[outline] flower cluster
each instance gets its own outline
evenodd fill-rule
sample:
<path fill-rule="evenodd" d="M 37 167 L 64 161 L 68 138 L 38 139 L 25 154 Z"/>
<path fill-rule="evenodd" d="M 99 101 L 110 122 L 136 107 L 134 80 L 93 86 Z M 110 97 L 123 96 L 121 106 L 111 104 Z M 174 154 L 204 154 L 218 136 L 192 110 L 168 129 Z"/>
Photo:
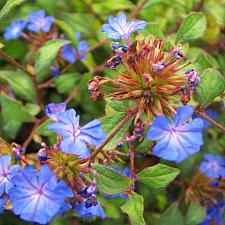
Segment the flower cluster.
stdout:
<path fill-rule="evenodd" d="M 224 199 L 222 199 L 216 203 L 213 204 L 207 208 L 206 212 L 206 216 L 205 219 L 198 225 L 209 225 L 213 223 L 219 225 L 223 225 L 225 222 L 225 220 L 223 218 L 223 213 L 225 208 L 225 204 Z"/>
<path fill-rule="evenodd" d="M 96 95 L 109 99 L 120 101 L 134 101 L 138 106 L 138 110 L 135 121 L 137 122 L 143 113 L 145 113 L 151 122 L 156 116 L 164 116 L 172 117 L 176 113 L 175 106 L 177 104 L 177 100 L 182 98 L 182 94 L 187 87 L 192 89 L 191 95 L 199 83 L 199 78 L 193 69 L 185 73 L 179 72 L 190 63 L 183 63 L 186 59 L 182 53 L 182 49 L 180 45 L 172 49 L 167 53 L 164 52 L 164 44 L 162 40 L 158 40 L 151 37 L 146 37 L 139 35 L 134 43 L 125 48 L 120 45 L 113 45 L 113 52 L 117 48 L 116 54 L 112 59 L 108 61 L 108 67 L 112 69 L 115 76 L 110 78 L 106 77 L 100 79 L 97 88 L 93 89 L 91 93 L 94 99 Z M 101 90 L 101 86 L 111 86 L 107 89 L 103 87 Z M 121 67 L 117 67 L 120 63 Z M 94 84 L 90 81 L 90 85 Z"/>
<path fill-rule="evenodd" d="M 4 39 L 7 40 L 13 39 L 17 39 L 24 34 L 23 32 L 26 27 L 28 31 L 34 32 L 36 33 L 41 31 L 44 32 L 49 32 L 54 21 L 54 18 L 51 16 L 45 16 L 45 11 L 43 10 L 39 10 L 41 11 L 30 13 L 27 20 L 26 21 L 20 20 L 12 22 L 8 28 L 6 30 L 4 34 Z"/>
<path fill-rule="evenodd" d="M 177 109 L 178 99 L 182 102 L 183 94 L 187 94 L 191 95 L 197 89 L 200 79 L 194 69 L 190 69 L 184 73 L 180 71 L 189 64 L 182 52 L 182 45 L 177 45 L 168 52 L 164 52 L 164 41 L 156 39 L 150 36 L 145 38 L 143 35 L 138 35 L 134 43 L 130 43 L 130 36 L 132 32 L 143 29 L 146 23 L 142 21 L 127 23 L 126 18 L 124 14 L 120 14 L 118 18 L 109 18 L 109 24 L 103 25 L 103 31 L 107 33 L 109 37 L 117 40 L 121 38 L 125 40 L 128 46 L 117 43 L 112 43 L 112 49 L 115 55 L 112 59 L 108 61 L 108 66 L 112 71 L 113 76 L 107 77 L 95 77 L 89 83 L 89 88 L 93 101 L 100 97 L 116 101 L 132 101 L 137 107 L 137 112 L 135 115 L 134 126 L 135 128 L 133 134 L 127 141 L 133 141 L 141 139 L 144 134 L 144 130 L 146 121 L 142 121 L 144 113 L 147 117 L 148 121 L 151 125 L 150 130 L 147 135 L 147 139 L 153 141 L 158 141 L 153 150 L 153 155 L 157 156 L 163 159 L 179 163 L 200 150 L 200 146 L 203 145 L 202 129 L 204 124 L 202 119 L 198 118 L 191 119 L 194 113 L 194 108 L 191 106 L 182 106 Z"/>
<path fill-rule="evenodd" d="M 64 34 L 60 35 L 55 26 L 53 26 L 54 20 L 54 16 L 46 16 L 45 10 L 40 10 L 36 12 L 31 12 L 26 20 L 20 20 L 12 22 L 6 29 L 4 36 L 4 40 L 12 40 L 18 39 L 20 36 L 30 43 L 31 52 L 35 52 L 41 47 L 48 41 L 54 39 L 67 39 Z M 81 35 L 79 32 L 75 32 L 75 37 L 78 42 L 76 46 L 77 48 L 76 50 L 72 44 L 67 44 L 62 47 L 60 53 L 57 57 L 50 69 L 51 69 L 53 77 L 58 77 L 60 74 L 59 65 L 65 62 L 68 62 L 72 64 L 76 62 L 78 59 L 82 61 L 87 58 L 86 54 L 89 49 L 88 43 L 84 40 L 81 40 Z"/>

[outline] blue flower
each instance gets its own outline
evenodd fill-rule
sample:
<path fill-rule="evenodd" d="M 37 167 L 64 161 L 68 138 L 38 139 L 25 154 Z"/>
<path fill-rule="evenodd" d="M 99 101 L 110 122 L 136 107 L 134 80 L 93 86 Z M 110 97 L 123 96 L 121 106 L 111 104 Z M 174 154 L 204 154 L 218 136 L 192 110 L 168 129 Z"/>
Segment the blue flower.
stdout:
<path fill-rule="evenodd" d="M 57 213 L 56 216 L 62 216 L 65 212 L 69 211 L 72 207 L 71 204 L 70 204 L 66 202 L 64 202 L 64 203 Z"/>
<path fill-rule="evenodd" d="M 225 176 L 225 161 L 222 157 L 218 156 L 216 156 L 209 154 L 204 154 L 204 159 L 207 161 L 201 162 L 200 167 L 200 172 L 209 178 L 213 178 L 218 179 L 224 176 Z"/>
<path fill-rule="evenodd" d="M 60 103 L 54 104 L 56 103 L 51 103 L 47 105 L 45 111 L 46 115 L 53 120 L 56 121 L 57 119 L 56 113 L 60 112 L 64 112 L 66 109 L 66 103 Z"/>
<path fill-rule="evenodd" d="M 94 217 L 92 216 L 103 218 L 105 218 L 105 214 L 103 209 L 99 203 L 95 196 L 91 196 L 90 198 L 83 200 L 83 202 L 79 205 L 76 208 L 76 212 L 79 214 L 81 218 Z"/>
<path fill-rule="evenodd" d="M 65 153 L 77 155 L 81 158 L 86 158 L 90 155 L 90 151 L 87 146 L 87 143 L 93 146 L 98 146 L 104 141 L 105 135 L 101 128 L 101 121 L 96 119 L 88 123 L 84 126 L 80 128 L 79 125 L 79 116 L 77 116 L 75 110 L 71 109 L 64 112 L 60 112 L 56 114 L 57 118 L 57 122 L 53 124 L 48 126 L 48 129 L 60 135 L 63 139 L 60 144 L 61 151 Z"/>
<path fill-rule="evenodd" d="M 224 201 L 223 199 L 218 202 L 210 205 L 211 206 L 207 208 L 206 212 L 206 216 L 205 219 L 198 225 L 209 225 L 213 222 L 218 225 L 223 225 L 225 222 L 223 219 L 224 206 Z"/>
<path fill-rule="evenodd" d="M 85 52 L 87 52 L 89 48 L 89 47 L 86 41 L 82 40 L 83 41 L 79 41 L 77 47 L 77 52 L 75 49 L 73 46 L 74 45 L 68 44 L 64 45 L 61 50 L 61 55 L 64 60 L 70 63 L 75 63 L 77 58 L 78 57 L 81 61 L 86 59 L 86 55 Z M 81 33 L 77 32 L 75 34 L 76 39 L 79 40 L 80 40 L 80 34 Z M 66 40 L 67 39 L 64 35 L 62 38 Z"/>
<path fill-rule="evenodd" d="M 0 214 L 4 213 L 4 207 L 7 201 L 7 197 L 5 196 L 4 196 L 0 198 Z"/>
<path fill-rule="evenodd" d="M 17 174 L 20 168 L 20 165 L 15 165 L 11 167 L 10 168 L 11 157 L 10 155 L 6 155 L 4 156 L 0 156 L 0 196 L 2 196 L 4 192 L 7 193 L 8 193 L 9 189 L 13 186 L 12 178 Z"/>
<path fill-rule="evenodd" d="M 64 60 L 68 62 L 73 64 L 74 63 L 76 62 L 76 52 L 74 48 L 71 44 L 67 44 L 63 46 L 61 50 L 61 55 Z"/>
<path fill-rule="evenodd" d="M 51 66 L 50 68 L 51 72 L 51 76 L 54 77 L 59 77 L 60 73 L 59 68 L 56 66 Z"/>
<path fill-rule="evenodd" d="M 75 38 L 78 40 L 82 39 L 81 38 L 81 36 L 80 32 L 75 32 Z"/>
<path fill-rule="evenodd" d="M 78 194 L 82 195 L 83 197 L 88 198 L 93 195 L 96 194 L 97 189 L 96 188 L 96 184 L 92 184 L 92 185 L 86 187 L 77 193 Z"/>
<path fill-rule="evenodd" d="M 26 21 L 18 20 L 19 21 L 15 21 L 10 24 L 7 28 L 4 34 L 4 38 L 5 40 L 18 39 L 21 35 L 27 24 L 27 22 Z"/>
<path fill-rule="evenodd" d="M 153 141 L 157 140 L 158 142 L 153 149 L 153 155 L 160 157 L 166 160 L 173 161 L 178 163 L 182 161 L 191 155 L 199 151 L 200 147 L 203 143 L 202 133 L 203 125 L 203 120 L 199 118 L 194 118 L 191 122 L 187 122 L 191 117 L 194 111 L 193 106 L 183 106 L 178 109 L 176 114 L 174 117 L 172 122 L 170 123 L 167 118 L 163 117 L 157 117 L 153 122 L 147 135 L 148 139 Z"/>
<path fill-rule="evenodd" d="M 29 22 L 27 29 L 30 31 L 34 32 L 38 32 L 42 31 L 45 32 L 49 32 L 51 28 L 53 21 L 54 21 L 54 17 L 52 16 L 46 16 L 45 18 L 45 12 L 44 10 L 40 10 L 40 11 L 30 13 L 28 17 L 28 24 Z"/>
<path fill-rule="evenodd" d="M 78 55 L 80 55 L 80 60 L 82 61 L 86 59 L 87 57 L 85 53 L 88 51 L 89 47 L 86 41 L 82 40 L 84 41 L 81 41 L 79 42 L 77 47 L 78 49 Z"/>
<path fill-rule="evenodd" d="M 113 39 L 118 40 L 122 38 L 126 40 L 129 40 L 131 33 L 141 30 L 143 30 L 147 24 L 145 21 L 137 21 L 127 22 L 126 19 L 126 15 L 123 13 L 119 13 L 121 14 L 117 17 L 115 17 L 109 16 L 108 20 L 108 24 L 104 24 L 102 27 L 102 31 L 107 33 L 108 37 Z"/>
<path fill-rule="evenodd" d="M 15 214 L 20 216 L 20 218 L 27 221 L 39 223 L 44 224 L 48 223 L 59 211 L 64 205 L 67 198 L 73 197 L 73 191 L 68 187 L 64 181 L 57 181 L 51 170 L 45 165 L 40 168 L 40 170 L 35 172 L 35 169 L 29 166 L 24 169 L 20 173 L 13 177 L 13 181 L 15 186 L 10 189 L 9 194 L 10 201 L 12 205 L 12 209 Z"/>

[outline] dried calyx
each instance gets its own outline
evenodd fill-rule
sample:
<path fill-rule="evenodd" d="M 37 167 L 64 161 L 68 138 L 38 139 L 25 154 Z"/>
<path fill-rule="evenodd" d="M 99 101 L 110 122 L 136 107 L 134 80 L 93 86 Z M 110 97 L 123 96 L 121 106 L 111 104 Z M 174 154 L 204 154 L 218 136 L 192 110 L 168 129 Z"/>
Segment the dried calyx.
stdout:
<path fill-rule="evenodd" d="M 153 120 L 155 116 L 160 116 L 165 115 L 171 117 L 175 114 L 175 106 L 180 100 L 183 91 L 188 85 L 188 74 L 181 72 L 181 70 L 189 64 L 184 62 L 186 58 L 182 53 L 182 47 L 179 45 L 172 49 L 167 53 L 163 51 L 164 47 L 164 43 L 162 40 L 158 40 L 150 36 L 146 38 L 141 35 L 139 35 L 134 43 L 125 51 L 119 51 L 120 62 L 120 66 L 112 67 L 111 62 L 109 65 L 113 72 L 114 76 L 109 78 L 107 77 L 102 77 L 97 89 L 101 96 L 106 99 L 117 100 L 134 100 L 138 105 L 139 110 L 136 115 L 135 121 L 137 122 L 141 115 L 145 113 L 149 121 Z M 113 58 L 118 57 L 118 52 Z"/>

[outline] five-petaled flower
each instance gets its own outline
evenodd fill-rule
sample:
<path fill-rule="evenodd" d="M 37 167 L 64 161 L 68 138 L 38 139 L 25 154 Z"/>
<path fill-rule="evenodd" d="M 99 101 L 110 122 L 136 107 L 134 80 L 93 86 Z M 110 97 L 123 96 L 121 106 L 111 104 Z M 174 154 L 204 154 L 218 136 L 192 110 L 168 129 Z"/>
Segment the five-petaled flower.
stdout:
<path fill-rule="evenodd" d="M 27 29 L 30 31 L 34 32 L 38 32 L 42 31 L 45 32 L 49 32 L 51 28 L 52 24 L 54 20 L 54 17 L 52 16 L 45 16 L 45 12 L 44 10 L 40 10 L 40 11 L 30 13 L 28 17 L 28 25 Z"/>
<path fill-rule="evenodd" d="M 157 140 L 158 142 L 153 149 L 153 155 L 160 157 L 165 160 L 174 161 L 178 163 L 182 161 L 191 155 L 199 151 L 200 147 L 203 143 L 202 133 L 203 125 L 203 120 L 199 118 L 194 118 L 191 122 L 187 122 L 191 117 L 194 111 L 193 106 L 183 106 L 178 108 L 177 112 L 173 119 L 173 122 L 170 123 L 166 117 L 157 117 L 153 122 L 148 133 L 147 138 L 153 141 Z"/>
<path fill-rule="evenodd" d="M 109 16 L 108 20 L 108 24 L 104 24 L 102 27 L 102 31 L 107 33 L 108 38 L 111 38 L 115 40 L 123 39 L 129 43 L 129 41 L 131 33 L 141 30 L 143 30 L 147 24 L 145 21 L 135 21 L 127 22 L 126 19 L 126 15 L 123 13 L 119 13 L 121 14 L 117 17 L 115 17 Z"/>
<path fill-rule="evenodd" d="M 225 176 L 225 160 L 221 157 L 217 155 L 208 154 L 204 154 L 204 157 L 205 161 L 200 163 L 200 172 L 209 178 L 213 178 L 218 179 Z"/>
<path fill-rule="evenodd" d="M 4 34 L 4 38 L 5 40 L 9 40 L 14 39 L 14 40 L 19 38 L 23 32 L 23 31 L 25 28 L 27 24 L 27 22 L 25 21 L 20 20 L 16 21 L 13 21 L 7 28 Z"/>
<path fill-rule="evenodd" d="M 20 168 L 20 165 L 16 165 L 10 166 L 11 161 L 11 157 L 10 155 L 6 155 L 4 156 L 0 156 L 0 196 L 2 196 L 4 192 L 7 193 L 8 193 L 9 189 L 13 186 L 12 178 L 17 174 Z"/>
<path fill-rule="evenodd" d="M 97 146 L 101 144 L 105 137 L 105 135 L 101 128 L 101 124 L 100 120 L 95 119 L 88 123 L 83 127 L 79 127 L 79 116 L 77 115 L 75 110 L 71 109 L 64 112 L 60 112 L 56 114 L 57 122 L 48 126 L 48 129 L 54 132 L 63 137 L 60 144 L 60 148 L 64 153 L 77 155 L 81 158 L 86 158 L 90 155 L 90 151 L 87 146 L 87 144 L 94 146 Z"/>
<path fill-rule="evenodd" d="M 35 171 L 35 169 L 29 166 L 24 169 L 19 173 L 13 177 L 14 186 L 9 190 L 9 197 L 12 205 L 12 209 L 15 214 L 20 216 L 22 220 L 23 219 L 28 221 L 37 223 L 44 224 L 48 223 L 53 217 L 61 211 L 61 208 L 64 208 L 66 203 L 65 199 L 73 197 L 73 193 L 66 183 L 62 180 L 58 182 L 52 172 L 47 165 L 43 165 L 39 171 Z"/>

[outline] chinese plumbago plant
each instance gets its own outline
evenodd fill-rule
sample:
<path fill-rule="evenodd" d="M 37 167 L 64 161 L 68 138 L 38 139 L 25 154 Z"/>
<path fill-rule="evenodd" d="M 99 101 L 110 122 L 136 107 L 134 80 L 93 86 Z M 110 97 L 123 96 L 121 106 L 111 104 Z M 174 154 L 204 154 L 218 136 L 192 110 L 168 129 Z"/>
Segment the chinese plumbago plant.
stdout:
<path fill-rule="evenodd" d="M 224 131 L 224 103 L 225 79 L 221 74 L 222 68 L 215 66 L 215 57 L 208 58 L 203 50 L 196 50 L 193 43 L 205 34 L 207 27 L 205 14 L 201 12 L 203 1 L 193 9 L 175 29 L 176 33 L 164 35 L 158 24 L 148 23 L 144 6 L 148 7 L 148 1 L 140 1 L 128 18 L 123 11 L 108 17 L 108 21 L 98 13 L 99 4 L 92 6 L 80 1 L 101 24 L 100 40 L 94 46 L 88 31 L 94 23 L 85 32 L 85 27 L 80 26 L 76 31 L 70 21 L 78 21 L 75 14 L 64 12 L 62 17 L 52 16 L 50 8 L 35 10 L 10 22 L 3 32 L 0 53 L 4 67 L 0 72 L 1 105 L 0 172 L 0 211 L 2 219 L 13 214 L 30 224 L 78 224 L 83 223 L 104 224 L 113 219 L 119 224 L 148 225 L 203 225 L 224 224 L 225 188 Z M 21 1 L 8 1 L 0 12 L 0 19 L 4 18 L 7 13 Z M 25 60 L 20 59 L 21 55 L 9 50 L 11 44 L 15 49 L 21 45 Z M 107 59 L 103 45 L 112 47 Z M 102 62 L 96 61 L 93 51 L 100 50 L 96 55 L 103 58 Z M 143 17 L 138 15 L 143 8 Z M 11 64 L 15 69 L 9 70 Z"/>

